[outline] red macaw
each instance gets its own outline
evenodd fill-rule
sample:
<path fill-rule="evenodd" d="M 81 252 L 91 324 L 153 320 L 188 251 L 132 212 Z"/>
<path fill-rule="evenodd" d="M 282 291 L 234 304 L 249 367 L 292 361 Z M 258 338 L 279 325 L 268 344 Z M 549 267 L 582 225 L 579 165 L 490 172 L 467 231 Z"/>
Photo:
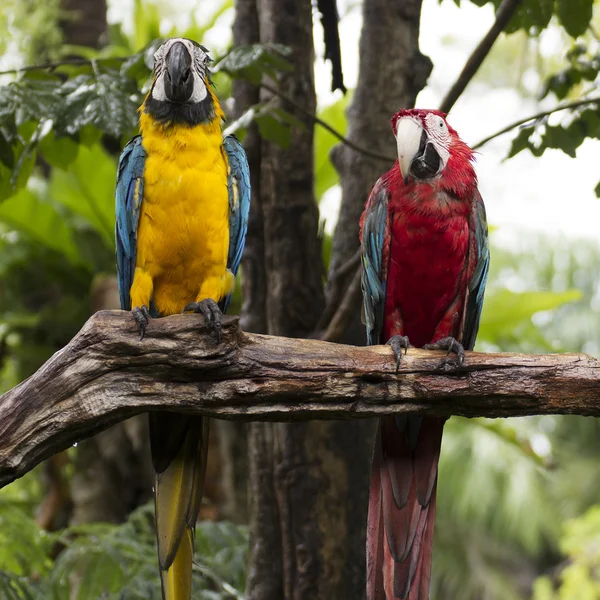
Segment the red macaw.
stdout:
<path fill-rule="evenodd" d="M 361 219 L 363 305 L 368 344 L 389 343 L 392 347 L 399 367 L 402 354 L 411 345 L 428 349 L 441 349 L 456 353 L 458 365 L 464 361 L 464 350 L 473 348 L 478 329 L 489 262 L 486 215 L 473 166 L 474 154 L 448 123 L 443 113 L 433 110 L 410 109 L 397 112 L 392 119 L 392 129 L 397 141 L 398 162 L 374 184 Z M 438 467 L 444 418 L 402 416 L 382 417 L 376 438 L 371 478 L 367 534 L 367 600 L 428 600 Z"/>

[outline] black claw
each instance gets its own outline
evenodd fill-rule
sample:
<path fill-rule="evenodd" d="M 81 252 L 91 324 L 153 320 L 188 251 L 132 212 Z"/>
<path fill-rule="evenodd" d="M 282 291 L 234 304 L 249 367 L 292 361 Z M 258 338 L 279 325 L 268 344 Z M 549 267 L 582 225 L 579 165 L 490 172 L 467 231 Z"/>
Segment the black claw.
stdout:
<path fill-rule="evenodd" d="M 132 313 L 138 327 L 140 334 L 140 341 L 142 341 L 145 335 L 146 328 L 150 320 L 150 314 L 148 309 L 146 305 L 142 305 L 141 307 L 137 307 L 137 306 L 132 309 Z"/>
<path fill-rule="evenodd" d="M 215 333 L 217 339 L 217 343 L 220 343 L 222 325 L 221 321 L 222 317 L 222 313 L 217 303 L 212 299 L 208 298 L 200 302 L 192 302 L 188 303 L 182 312 L 184 313 L 190 311 L 201 314 L 204 316 L 207 327 Z"/>
<path fill-rule="evenodd" d="M 447 356 L 444 361 L 444 365 L 450 364 L 448 357 L 451 353 L 455 353 L 457 358 L 456 363 L 460 366 L 464 365 L 465 355 L 465 351 L 463 345 L 454 338 L 452 337 L 448 337 L 440 339 L 436 343 L 423 345 L 423 348 L 429 350 L 447 350 Z"/>
<path fill-rule="evenodd" d="M 386 345 L 390 345 L 393 349 L 396 360 L 396 371 L 398 371 L 401 363 L 402 355 L 402 350 L 404 350 L 405 356 L 408 348 L 411 347 L 408 337 L 399 335 L 393 335 L 386 343 Z"/>

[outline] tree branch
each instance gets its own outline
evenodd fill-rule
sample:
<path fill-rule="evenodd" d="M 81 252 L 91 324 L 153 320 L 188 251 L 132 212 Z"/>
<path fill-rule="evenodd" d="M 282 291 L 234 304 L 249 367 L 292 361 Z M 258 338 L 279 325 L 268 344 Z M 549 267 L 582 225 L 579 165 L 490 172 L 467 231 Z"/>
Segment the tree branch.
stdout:
<path fill-rule="evenodd" d="M 594 97 L 582 99 L 576 101 L 565 103 L 551 109 L 539 112 L 528 117 L 520 119 L 510 124 L 480 141 L 471 148 L 476 150 L 497 137 L 509 132 L 514 129 L 531 121 L 536 121 L 557 112 L 564 110 L 577 108 L 586 105 L 595 103 L 600 105 L 600 96 L 594 96 Z"/>
<path fill-rule="evenodd" d="M 205 331 L 202 316 L 190 315 L 151 320 L 144 342 L 139 342 L 136 327 L 129 313 L 118 311 L 96 312 L 75 338 L 27 380 L 0 397 L 0 486 L 6 485 L 49 456 L 132 415 L 159 408 L 232 419 L 255 420 L 290 420 L 363 418 L 385 414 L 458 415 L 498 417 L 561 413 L 600 416 L 600 361 L 584 355 L 523 355 L 468 353 L 465 366 L 441 368 L 442 354 L 410 349 L 396 375 L 391 349 L 383 346 L 362 348 L 316 341 L 241 333 L 237 318 L 225 317 L 221 345 Z"/>
<path fill-rule="evenodd" d="M 295 109 L 312 120 L 314 123 L 319 125 L 337 138 L 338 140 L 349 148 L 365 156 L 388 163 L 393 162 L 398 158 L 392 156 L 388 156 L 370 151 L 354 143 L 340 133 L 327 123 L 315 115 L 311 113 L 307 109 L 284 94 L 276 88 L 263 81 L 259 86 L 276 95 L 286 102 Z"/>
<path fill-rule="evenodd" d="M 338 309 L 334 314 L 326 330 L 320 338 L 324 341 L 329 341 L 333 342 L 341 340 L 352 318 L 356 312 L 356 305 L 360 304 L 361 296 L 361 270 L 357 269 L 345 294 L 342 301 L 339 305 Z"/>
<path fill-rule="evenodd" d="M 342 301 L 347 293 L 347 284 L 352 273 L 360 272 L 360 265 L 362 254 L 362 250 L 360 245 L 356 252 L 344 263 L 332 273 L 329 275 L 326 290 L 326 305 L 313 334 L 309 337 L 329 341 L 339 341 L 338 339 L 334 339 L 322 337 L 324 331 L 329 328 L 336 315 L 340 310 Z M 355 310 L 356 306 L 352 308 Z"/>
<path fill-rule="evenodd" d="M 474 76 L 489 53 L 493 45 L 508 23 L 521 2 L 521 0 L 504 0 L 496 12 L 496 17 L 492 26 L 488 32 L 483 38 L 470 56 L 458 78 L 449 91 L 439 107 L 442 112 L 448 113 L 454 105 Z"/>

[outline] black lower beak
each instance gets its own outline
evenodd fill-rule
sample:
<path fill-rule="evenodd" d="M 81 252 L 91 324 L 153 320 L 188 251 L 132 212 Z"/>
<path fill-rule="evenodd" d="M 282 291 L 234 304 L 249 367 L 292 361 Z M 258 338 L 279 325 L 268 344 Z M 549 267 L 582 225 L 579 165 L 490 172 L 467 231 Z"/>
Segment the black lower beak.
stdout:
<path fill-rule="evenodd" d="M 414 179 L 423 180 L 431 178 L 437 174 L 441 163 L 440 157 L 433 144 L 427 138 L 424 130 L 423 132 L 418 153 L 412 160 L 409 173 Z M 408 174 L 404 179 L 405 186 L 408 180 Z"/>
<path fill-rule="evenodd" d="M 188 50 L 184 44 L 180 42 L 176 42 L 169 51 L 166 57 L 165 92 L 168 100 L 172 102 L 185 103 L 190 99 L 193 93 L 194 83 L 194 79 L 192 73 L 192 58 Z"/>

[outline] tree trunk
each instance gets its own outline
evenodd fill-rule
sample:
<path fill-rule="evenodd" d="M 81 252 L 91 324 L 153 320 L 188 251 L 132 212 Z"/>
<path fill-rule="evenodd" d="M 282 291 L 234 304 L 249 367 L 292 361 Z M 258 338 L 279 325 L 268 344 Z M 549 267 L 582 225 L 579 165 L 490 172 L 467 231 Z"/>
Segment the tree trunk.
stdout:
<path fill-rule="evenodd" d="M 286 150 L 266 141 L 260 142 L 260 172 L 255 174 L 254 184 L 259 184 L 259 200 L 254 215 L 251 248 L 262 252 L 250 255 L 260 265 L 247 281 L 244 322 L 253 324 L 260 331 L 281 335 L 302 336 L 312 330 L 323 307 L 321 249 L 318 237 L 318 212 L 313 191 L 313 123 L 305 118 L 305 128 L 293 131 L 290 147 Z M 255 423 L 250 428 L 251 493 L 251 566 L 247 583 L 248 600 L 274 600 L 318 597 L 313 593 L 319 573 L 314 567 L 320 562 L 318 551 L 320 541 L 315 510 L 317 480 L 308 473 L 306 425 Z M 259 22 L 260 42 L 283 42 L 293 49 L 294 74 L 285 76 L 279 83 L 286 95 L 300 102 L 313 114 L 316 107 L 313 70 L 312 12 L 310 2 L 258 0 L 255 6 Z M 280 107 L 287 108 L 281 101 L 275 100 Z"/>
<path fill-rule="evenodd" d="M 364 584 L 364 526 L 366 510 L 366 495 L 357 503 L 353 497 L 355 467 L 367 474 L 370 452 L 356 452 L 361 446 L 358 434 L 363 428 L 341 423 L 313 422 L 301 424 L 252 424 L 250 437 L 251 486 L 251 566 L 247 586 L 248 600 L 264 600 L 360 597 Z M 259 198 L 253 209 L 246 262 L 252 264 L 245 285 L 244 328 L 297 338 L 312 332 L 324 308 L 321 247 L 318 235 L 318 211 L 314 196 L 313 149 L 313 123 L 305 118 L 305 129 L 295 131 L 288 150 L 263 140 L 260 150 L 260 181 L 254 171 L 253 186 L 259 185 Z M 260 41 L 285 43 L 293 48 L 294 73 L 281 79 L 284 94 L 314 113 L 316 108 L 313 69 L 312 13 L 310 2 L 258 0 Z M 247 11 L 252 2 L 238 2 L 238 20 L 249 24 Z M 256 150 L 251 137 L 245 141 L 252 163 Z M 235 97 L 246 106 L 257 101 L 258 97 L 244 98 L 241 92 Z M 284 102 L 276 101 L 283 109 L 289 109 Z"/>
<path fill-rule="evenodd" d="M 61 11 L 64 16 L 60 23 L 63 34 L 64 43 L 71 45 L 99 48 L 107 42 L 106 36 L 107 32 L 107 5 L 106 0 L 61 0 Z"/>
<path fill-rule="evenodd" d="M 248 232 L 243 256 L 242 277 L 243 300 L 242 315 L 243 330 L 253 332 L 266 332 L 266 277 L 264 262 L 263 222 L 260 192 L 260 164 L 261 142 L 256 125 L 251 123 L 244 141 L 244 147 L 249 162 L 252 196 Z M 223 468 L 223 500 L 222 516 L 236 522 L 248 522 L 249 516 L 248 482 L 249 460 L 248 436 L 250 424 L 225 421 L 217 421 L 216 428 L 218 432 L 221 461 Z M 236 0 L 235 7 L 236 12 L 233 27 L 233 42 L 236 47 L 260 42 L 256 0 Z M 233 83 L 234 108 L 232 118 L 237 119 L 251 106 L 259 102 L 259 89 L 244 80 L 235 79 Z"/>

